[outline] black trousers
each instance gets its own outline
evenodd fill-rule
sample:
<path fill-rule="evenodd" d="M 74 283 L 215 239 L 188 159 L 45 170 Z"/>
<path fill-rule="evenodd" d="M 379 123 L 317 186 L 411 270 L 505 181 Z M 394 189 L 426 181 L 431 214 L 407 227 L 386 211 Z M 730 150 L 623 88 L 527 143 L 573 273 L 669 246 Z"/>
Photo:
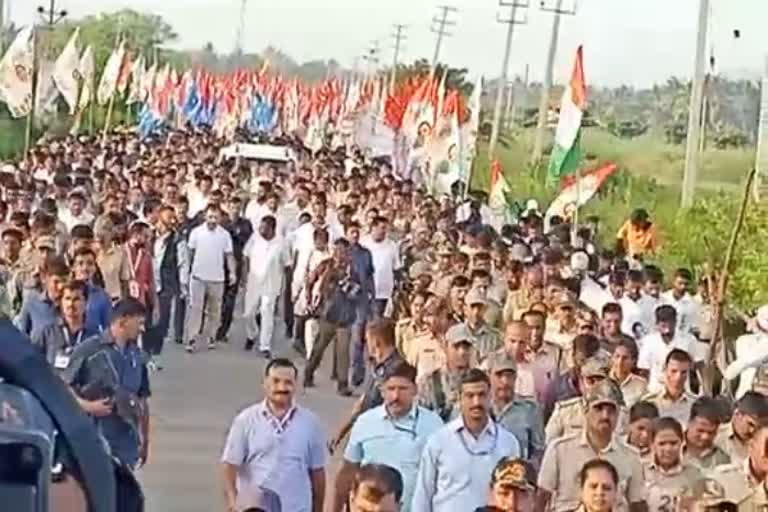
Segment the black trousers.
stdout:
<path fill-rule="evenodd" d="M 184 340 L 185 332 L 185 325 L 187 304 L 187 300 L 178 295 L 175 298 L 174 332 L 177 343 L 182 344 Z"/>
<path fill-rule="evenodd" d="M 236 285 L 226 287 L 223 298 L 220 325 L 216 334 L 215 339 L 219 341 L 225 340 L 233 321 L 233 316 L 237 298 L 237 294 L 239 287 L 239 283 L 234 284 Z"/>
<path fill-rule="evenodd" d="M 160 355 L 162 352 L 165 338 L 169 332 L 172 304 L 177 295 L 172 292 L 161 291 L 158 295 L 159 317 L 158 323 L 149 328 L 145 335 L 144 348 L 147 353 L 151 355 Z"/>

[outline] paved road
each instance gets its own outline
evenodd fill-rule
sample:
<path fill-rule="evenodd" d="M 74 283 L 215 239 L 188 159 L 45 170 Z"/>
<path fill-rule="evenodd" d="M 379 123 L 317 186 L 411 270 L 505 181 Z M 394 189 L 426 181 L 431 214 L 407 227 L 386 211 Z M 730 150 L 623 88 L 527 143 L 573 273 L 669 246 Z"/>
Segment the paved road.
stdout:
<path fill-rule="evenodd" d="M 229 424 L 239 410 L 263 398 L 262 378 L 265 362 L 257 353 L 245 353 L 242 349 L 242 336 L 234 336 L 233 345 L 226 345 L 213 352 L 201 352 L 190 355 L 174 344 L 167 346 L 164 359 L 165 369 L 152 375 L 152 392 L 153 439 L 150 461 L 140 475 L 147 497 L 147 512 L 224 512 L 224 502 L 218 475 L 218 461 Z M 330 382 L 327 364 L 317 374 L 317 387 L 298 396 L 298 401 L 312 409 L 320 416 L 327 433 L 332 433 L 355 399 L 337 397 Z M 283 340 L 276 345 L 277 353 L 296 357 Z M 337 467 L 335 459 L 330 467 L 329 478 L 334 474 Z"/>

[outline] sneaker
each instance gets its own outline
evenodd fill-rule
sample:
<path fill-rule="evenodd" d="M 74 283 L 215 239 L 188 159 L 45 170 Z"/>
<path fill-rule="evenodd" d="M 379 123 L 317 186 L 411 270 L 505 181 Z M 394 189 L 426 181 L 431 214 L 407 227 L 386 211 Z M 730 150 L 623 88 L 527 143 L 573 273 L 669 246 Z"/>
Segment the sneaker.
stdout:
<path fill-rule="evenodd" d="M 337 388 L 337 394 L 340 396 L 345 397 L 349 397 L 353 394 L 351 389 L 345 384 L 340 384 Z"/>
<path fill-rule="evenodd" d="M 246 339 L 245 345 L 244 346 L 244 350 L 246 351 L 250 351 L 254 348 L 255 342 L 253 339 Z"/>
<path fill-rule="evenodd" d="M 210 340 L 207 345 L 208 350 L 216 350 L 217 346 L 217 344 L 215 340 Z"/>
<path fill-rule="evenodd" d="M 155 357 L 154 355 L 153 361 L 156 371 L 162 371 L 164 368 L 161 357 L 160 355 L 156 355 Z"/>
<path fill-rule="evenodd" d="M 191 344 L 187 344 L 185 347 L 186 352 L 191 354 L 195 352 L 196 350 L 194 343 L 189 343 Z"/>
<path fill-rule="evenodd" d="M 158 371 L 159 369 L 155 360 L 151 359 L 146 363 L 147 369 L 150 373 L 154 373 Z"/>
<path fill-rule="evenodd" d="M 294 350 L 298 353 L 303 357 L 307 357 L 306 350 L 303 344 L 301 344 L 297 339 L 292 345 Z"/>
<path fill-rule="evenodd" d="M 181 338 L 176 338 L 175 341 L 176 344 L 179 345 L 183 345 L 184 343 L 183 339 Z"/>
<path fill-rule="evenodd" d="M 271 352 L 268 350 L 261 350 L 260 353 L 261 357 L 262 357 L 267 360 L 271 360 L 272 358 Z"/>

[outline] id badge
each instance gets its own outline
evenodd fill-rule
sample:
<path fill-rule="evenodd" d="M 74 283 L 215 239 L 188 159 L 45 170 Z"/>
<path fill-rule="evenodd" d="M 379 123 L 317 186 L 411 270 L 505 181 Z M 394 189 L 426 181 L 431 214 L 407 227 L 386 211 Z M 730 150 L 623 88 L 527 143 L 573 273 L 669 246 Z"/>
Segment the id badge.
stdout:
<path fill-rule="evenodd" d="M 55 358 L 54 365 L 55 369 L 65 369 L 69 367 L 70 363 L 70 357 L 65 354 L 57 354 Z"/>

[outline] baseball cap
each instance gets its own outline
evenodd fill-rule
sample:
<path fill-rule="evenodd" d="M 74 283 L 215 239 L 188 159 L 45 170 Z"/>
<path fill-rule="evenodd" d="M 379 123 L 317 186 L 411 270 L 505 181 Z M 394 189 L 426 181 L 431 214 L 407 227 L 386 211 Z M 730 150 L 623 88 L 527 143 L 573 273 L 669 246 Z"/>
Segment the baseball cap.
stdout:
<path fill-rule="evenodd" d="M 494 485 L 508 486 L 524 490 L 531 491 L 536 488 L 536 476 L 533 467 L 526 461 L 520 458 L 509 458 L 505 457 L 498 462 L 492 474 L 492 481 Z"/>
<path fill-rule="evenodd" d="M 602 377 L 607 378 L 610 370 L 610 363 L 606 358 L 594 356 L 596 357 L 591 357 L 586 360 L 581 368 L 581 375 L 584 377 Z"/>
<path fill-rule="evenodd" d="M 409 277 L 412 279 L 416 279 L 423 275 L 428 275 L 431 273 L 431 269 L 430 265 L 426 262 L 422 261 L 415 261 L 411 266 L 409 273 Z"/>
<path fill-rule="evenodd" d="M 585 252 L 579 251 L 572 254 L 570 260 L 570 266 L 572 270 L 577 271 L 587 271 L 589 267 L 589 256 Z"/>
<path fill-rule="evenodd" d="M 471 290 L 466 294 L 465 299 L 465 304 L 470 305 L 480 304 L 486 306 L 488 303 L 486 296 L 486 294 L 475 288 Z"/>
<path fill-rule="evenodd" d="M 604 379 L 591 388 L 585 396 L 586 403 L 590 407 L 601 404 L 607 403 L 612 404 L 618 407 L 624 405 L 623 395 L 619 386 L 611 379 Z"/>
<path fill-rule="evenodd" d="M 445 336 L 447 342 L 454 345 L 464 342 L 462 343 L 472 344 L 472 337 L 468 330 L 464 324 L 456 324 L 448 329 Z"/>
<path fill-rule="evenodd" d="M 507 353 L 502 351 L 491 354 L 488 359 L 488 368 L 494 373 L 499 373 L 505 371 L 517 371 L 517 365 L 514 359 L 510 357 Z"/>
<path fill-rule="evenodd" d="M 146 311 L 146 310 L 143 304 L 134 298 L 125 298 L 116 303 L 113 309 L 112 316 L 113 320 L 126 317 L 144 316 Z"/>

